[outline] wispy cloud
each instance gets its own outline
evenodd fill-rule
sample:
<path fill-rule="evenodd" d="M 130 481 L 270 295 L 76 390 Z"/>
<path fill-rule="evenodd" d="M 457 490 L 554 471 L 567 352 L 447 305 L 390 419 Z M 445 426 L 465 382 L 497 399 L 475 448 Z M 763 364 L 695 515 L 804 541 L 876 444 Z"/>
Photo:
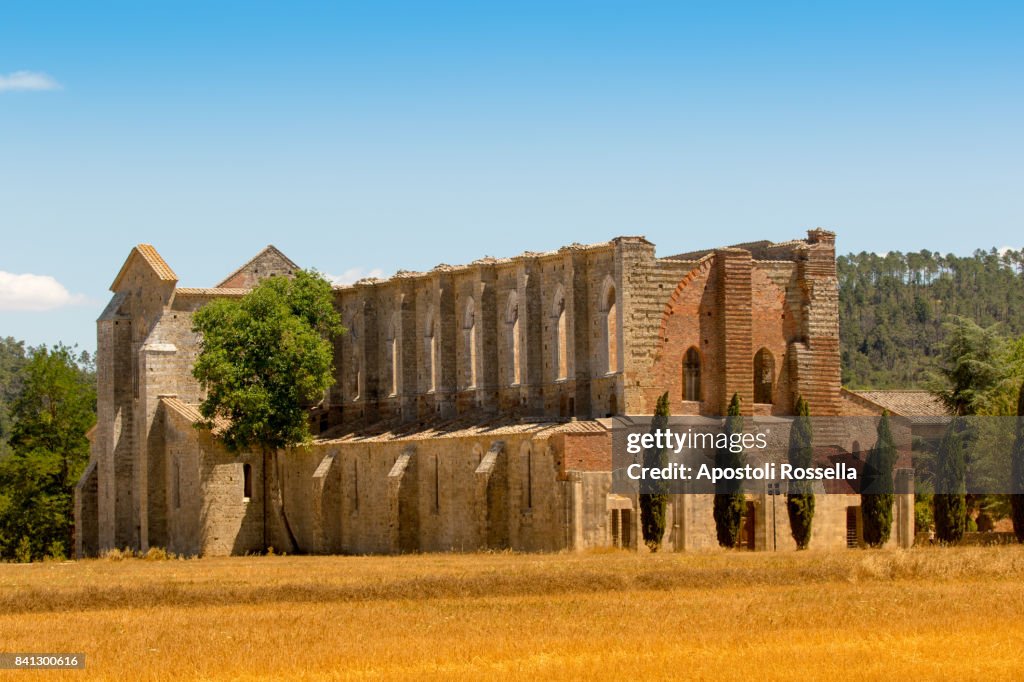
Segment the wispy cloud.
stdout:
<path fill-rule="evenodd" d="M 349 269 L 338 275 L 324 273 L 325 277 L 334 284 L 342 285 L 351 284 L 363 278 L 378 278 L 383 277 L 384 273 L 381 269 L 371 269 L 367 270 L 360 267 L 355 267 Z"/>
<path fill-rule="evenodd" d="M 0 271 L 0 311 L 47 311 L 62 307 L 87 303 L 87 297 L 80 294 L 72 294 L 51 275 L 17 274 Z"/>
<path fill-rule="evenodd" d="M 47 74 L 40 72 L 26 71 L 22 70 L 6 74 L 0 74 L 0 92 L 11 91 L 43 91 L 60 89 L 61 85 L 53 78 Z"/>

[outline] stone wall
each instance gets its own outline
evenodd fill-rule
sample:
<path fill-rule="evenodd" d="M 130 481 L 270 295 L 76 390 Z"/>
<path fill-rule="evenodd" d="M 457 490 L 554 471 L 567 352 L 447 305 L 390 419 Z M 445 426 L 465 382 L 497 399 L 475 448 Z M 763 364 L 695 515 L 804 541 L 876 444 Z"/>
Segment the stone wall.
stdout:
<path fill-rule="evenodd" d="M 639 521 L 635 499 L 610 494 L 610 439 L 600 417 L 651 413 L 658 394 L 669 391 L 673 414 L 720 415 L 735 392 L 746 415 L 789 414 L 797 394 L 809 398 L 813 414 L 841 414 L 834 244 L 832 233 L 815 230 L 804 240 L 775 244 L 765 242 L 658 259 L 653 245 L 641 237 L 620 237 L 604 243 L 447 267 L 335 288 L 335 303 L 348 332 L 335 341 L 335 383 L 310 418 L 323 437 L 312 445 L 271 458 L 226 452 L 211 435 L 193 429 L 203 395 L 191 372 L 199 347 L 191 315 L 213 298 L 239 296 L 266 276 L 291 274 L 297 266 L 270 246 L 212 289 L 185 289 L 151 246 L 135 248 L 112 286 L 114 296 L 97 323 L 98 425 L 93 437 L 92 462 L 80 485 L 76 507 L 82 552 L 117 547 L 165 546 L 184 555 L 242 553 L 268 546 L 310 552 L 470 551 L 485 547 L 543 551 L 605 545 L 638 546 Z M 689 496 L 672 500 L 670 545 L 693 550 L 716 543 L 708 498 Z M 430 433 L 431 427 L 451 422 L 521 424 L 504 430 Z M 841 510 L 823 501 L 821 543 L 838 542 Z M 683 365 L 691 347 L 698 356 L 700 387 L 689 401 Z M 277 496 L 274 474 L 266 478 L 273 495 L 264 494 L 264 470 L 276 460 L 286 526 L 272 510 Z M 769 546 L 762 513 L 756 542 Z M 752 508 L 769 504 L 755 496 Z"/>

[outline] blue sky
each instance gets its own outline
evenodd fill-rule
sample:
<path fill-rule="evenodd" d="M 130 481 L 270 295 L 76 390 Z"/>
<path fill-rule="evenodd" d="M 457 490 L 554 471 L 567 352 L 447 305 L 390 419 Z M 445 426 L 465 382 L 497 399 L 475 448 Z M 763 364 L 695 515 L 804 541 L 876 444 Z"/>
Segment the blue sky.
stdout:
<path fill-rule="evenodd" d="M 95 319 L 109 296 L 107 288 L 133 243 L 153 242 L 187 286 L 209 286 L 271 242 L 302 265 L 337 275 L 415 269 L 606 239 L 619 234 L 645 234 L 662 254 L 764 238 L 784 241 L 819 225 L 838 231 L 840 251 L 934 250 L 966 254 L 976 248 L 1024 245 L 1024 8 L 1018 3 L 686 3 L 682 2 L 334 3 L 39 2 L 5 2 L 0 17 L 0 332 L 36 343 L 62 341 L 95 347 Z"/>

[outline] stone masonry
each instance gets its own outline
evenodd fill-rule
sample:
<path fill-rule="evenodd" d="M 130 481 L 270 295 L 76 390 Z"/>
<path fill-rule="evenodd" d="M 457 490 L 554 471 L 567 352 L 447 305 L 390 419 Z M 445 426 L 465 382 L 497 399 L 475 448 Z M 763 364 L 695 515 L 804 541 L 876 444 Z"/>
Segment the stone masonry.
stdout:
<path fill-rule="evenodd" d="M 194 428 L 203 392 L 190 373 L 199 348 L 191 314 L 215 297 L 240 297 L 265 277 L 291 274 L 299 267 L 271 245 L 211 289 L 179 287 L 174 271 L 149 244 L 134 247 L 111 286 L 113 297 L 97 322 L 98 424 L 91 434 L 92 458 L 76 490 L 77 554 L 86 557 L 114 547 L 160 547 L 190 555 L 237 554 L 274 548 L 311 553 L 385 553 L 503 548 L 550 551 L 612 545 L 638 547 L 639 523 L 636 499 L 611 493 L 611 417 L 651 414 L 658 395 L 668 390 L 674 414 L 719 416 L 735 392 L 746 415 L 790 415 L 797 394 L 808 398 L 816 415 L 842 415 L 834 235 L 819 228 L 803 239 L 780 243 L 762 242 L 659 258 L 644 237 L 620 237 L 601 243 L 411 272 L 335 287 L 335 303 L 347 330 L 335 343 L 335 383 L 309 416 L 315 442 L 277 457 L 287 530 L 268 518 L 265 456 L 227 453 L 212 433 Z M 673 498 L 666 546 L 682 551 L 715 544 L 708 496 L 692 495 Z M 854 496 L 832 495 L 818 507 L 814 544 L 846 547 Z M 770 530 L 777 500 L 753 495 L 750 502 L 752 549 L 791 548 L 787 526 Z"/>

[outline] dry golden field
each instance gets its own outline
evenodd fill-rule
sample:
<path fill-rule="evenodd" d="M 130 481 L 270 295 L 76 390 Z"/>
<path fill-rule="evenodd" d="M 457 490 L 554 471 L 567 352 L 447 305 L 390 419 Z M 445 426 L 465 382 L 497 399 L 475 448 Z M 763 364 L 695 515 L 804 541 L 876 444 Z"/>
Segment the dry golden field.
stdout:
<path fill-rule="evenodd" d="M 500 554 L 381 557 L 256 557 L 159 561 L 132 559 L 0 566 L 0 651 L 85 652 L 86 671 L 6 672 L 13 679 L 333 679 L 337 678 L 694 679 L 1024 679 L 1024 547 L 981 548 L 785 553 L 516 555 Z"/>

